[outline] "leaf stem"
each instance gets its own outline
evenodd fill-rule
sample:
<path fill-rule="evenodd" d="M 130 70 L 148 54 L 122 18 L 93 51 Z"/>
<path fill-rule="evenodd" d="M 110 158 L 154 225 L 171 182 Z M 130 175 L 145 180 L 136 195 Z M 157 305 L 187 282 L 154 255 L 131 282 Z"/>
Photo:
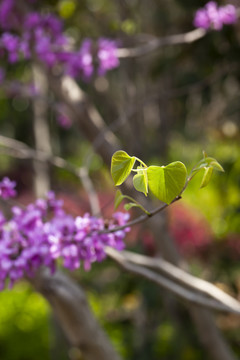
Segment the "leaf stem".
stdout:
<path fill-rule="evenodd" d="M 117 226 L 111 229 L 104 230 L 99 232 L 99 234 L 106 233 L 110 233 L 125 229 L 125 228 L 130 227 L 137 224 L 144 222 L 151 217 L 158 213 L 162 211 L 172 204 L 181 199 L 181 196 L 179 195 L 175 197 L 170 204 L 164 204 L 158 207 L 153 210 L 142 215 L 128 222 L 124 225 L 120 226 Z"/>
<path fill-rule="evenodd" d="M 136 160 L 146 168 L 148 167 L 142 160 L 136 157 L 135 158 Z"/>

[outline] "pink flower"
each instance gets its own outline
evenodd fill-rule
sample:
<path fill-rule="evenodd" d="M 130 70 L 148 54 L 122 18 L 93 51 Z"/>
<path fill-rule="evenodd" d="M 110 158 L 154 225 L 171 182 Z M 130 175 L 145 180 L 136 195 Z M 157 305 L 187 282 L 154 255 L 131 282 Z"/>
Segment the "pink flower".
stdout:
<path fill-rule="evenodd" d="M 14 189 L 16 185 L 16 183 L 15 181 L 11 181 L 8 177 L 4 177 L 2 181 L 0 183 L 0 197 L 4 199 L 8 199 L 12 197 L 16 196 L 16 190 Z"/>
<path fill-rule="evenodd" d="M 199 9 L 196 13 L 193 22 L 195 27 L 206 29 L 206 30 L 212 28 L 215 30 L 221 30 L 224 24 L 225 25 L 229 25 L 234 24 L 237 20 L 237 14 L 235 6 L 229 4 L 229 5 L 218 7 L 216 2 L 212 1 L 211 1 L 206 4 L 204 8 Z"/>

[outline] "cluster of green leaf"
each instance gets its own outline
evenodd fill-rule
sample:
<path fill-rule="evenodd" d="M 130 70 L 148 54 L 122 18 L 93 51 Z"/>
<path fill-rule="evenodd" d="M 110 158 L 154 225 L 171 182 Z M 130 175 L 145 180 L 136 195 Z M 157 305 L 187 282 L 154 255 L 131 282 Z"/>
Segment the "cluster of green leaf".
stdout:
<path fill-rule="evenodd" d="M 134 156 L 130 156 L 124 151 L 121 150 L 114 153 L 112 157 L 111 168 L 111 174 L 116 186 L 120 185 L 127 179 L 131 172 L 137 173 L 133 177 L 133 185 L 136 190 L 143 193 L 147 196 L 149 191 L 159 200 L 169 205 L 173 200 L 180 196 L 187 186 L 189 181 L 198 173 L 203 169 L 204 170 L 200 186 L 201 188 L 207 186 L 212 176 L 213 170 L 224 171 L 222 167 L 216 159 L 207 156 L 205 152 L 203 153 L 204 157 L 193 168 L 188 177 L 186 167 L 182 162 L 178 161 L 173 162 L 165 166 L 148 166 L 140 159 Z M 133 201 L 125 206 L 126 210 L 130 209 L 133 206 L 137 206 L 141 208 L 145 211 L 140 204 L 139 204 L 132 198 L 123 194 L 118 190 L 115 200 L 115 207 L 117 207 L 124 198 Z M 134 168 L 136 162 L 141 164 Z"/>
<path fill-rule="evenodd" d="M 204 191 L 198 191 L 198 185 L 201 181 L 204 172 L 204 168 L 197 174 L 193 181 L 189 183 L 188 188 L 184 196 L 184 201 L 199 210 L 206 218 L 209 222 L 214 236 L 218 239 L 225 239 L 231 234 L 240 234 L 240 215 L 239 211 L 240 195 L 239 189 L 240 173 L 240 144 L 230 140 L 219 139 L 208 145 L 208 152 L 214 154 L 224 168 L 225 172 L 217 176 L 213 172 L 213 179 Z M 185 144 L 183 145 L 183 139 L 179 138 L 173 141 L 169 153 L 169 161 L 176 158 L 176 156 L 180 156 L 184 163 L 196 164 L 198 155 L 201 150 L 202 145 L 196 142 L 184 140 Z"/>

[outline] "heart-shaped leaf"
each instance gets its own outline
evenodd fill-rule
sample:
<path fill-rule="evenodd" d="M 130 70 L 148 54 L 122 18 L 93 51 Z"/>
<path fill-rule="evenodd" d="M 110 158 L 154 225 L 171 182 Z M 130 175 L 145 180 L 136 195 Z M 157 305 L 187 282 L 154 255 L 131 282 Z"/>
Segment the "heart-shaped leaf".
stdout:
<path fill-rule="evenodd" d="M 116 210 L 124 198 L 124 196 L 121 192 L 120 190 L 117 190 L 114 201 L 114 209 Z"/>
<path fill-rule="evenodd" d="M 204 172 L 202 180 L 200 187 L 201 188 L 202 188 L 208 185 L 209 182 L 211 178 L 213 171 L 213 167 L 206 167 L 204 170 Z"/>
<path fill-rule="evenodd" d="M 135 162 L 136 158 L 134 157 L 130 157 L 126 152 L 122 151 L 118 151 L 113 154 L 111 164 L 111 174 L 113 179 L 116 186 L 122 184 L 130 174 Z"/>
<path fill-rule="evenodd" d="M 133 178 L 133 184 L 136 190 L 142 192 L 147 196 L 148 190 L 148 179 L 146 170 L 139 170 L 139 171 Z"/>
<path fill-rule="evenodd" d="M 170 204 L 173 199 L 180 194 L 184 186 L 186 181 L 187 171 L 185 165 L 181 162 L 177 161 L 170 164 L 164 167 L 154 166 L 150 166 L 147 170 L 148 180 L 148 184 L 149 188 L 154 195 L 160 200 L 168 204 Z"/>

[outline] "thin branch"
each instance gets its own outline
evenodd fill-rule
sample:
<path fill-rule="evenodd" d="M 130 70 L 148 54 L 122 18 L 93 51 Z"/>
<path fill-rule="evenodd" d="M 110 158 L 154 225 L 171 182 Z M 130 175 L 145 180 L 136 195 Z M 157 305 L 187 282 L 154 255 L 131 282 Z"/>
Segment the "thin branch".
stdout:
<path fill-rule="evenodd" d="M 79 127 L 90 143 L 94 142 L 100 132 L 105 128 L 103 136 L 104 139 L 99 147 L 98 151 L 107 165 L 110 165 L 112 154 L 120 147 L 118 139 L 112 131 L 106 128 L 105 122 L 96 108 L 89 100 L 85 93 L 81 90 L 76 81 L 68 76 L 64 76 L 61 78 L 57 78 L 54 76 L 49 75 L 50 86 L 55 95 L 66 105 L 73 120 L 76 121 Z"/>
<path fill-rule="evenodd" d="M 92 213 L 96 215 L 101 213 L 98 198 L 90 177 L 89 177 L 87 168 L 83 167 L 78 167 L 71 163 L 60 157 L 49 154 L 43 151 L 33 149 L 24 143 L 20 141 L 0 135 L 0 146 L 6 147 L 7 151 L 3 151 L 7 154 L 16 158 L 25 159 L 32 159 L 44 163 L 48 162 L 50 164 L 61 169 L 66 170 L 74 175 L 82 182 L 83 186 L 86 191 L 88 195 Z"/>
<path fill-rule="evenodd" d="M 35 144 L 36 151 L 42 151 L 49 155 L 52 153 L 50 137 L 51 137 L 47 119 L 48 107 L 47 103 L 41 98 L 32 98 L 33 118 L 33 129 Z M 33 166 L 35 171 L 34 182 L 35 194 L 39 197 L 44 195 L 50 188 L 49 167 L 47 163 L 43 162 L 33 159 Z M 32 77 L 34 86 L 38 87 L 38 90 L 42 97 L 47 97 L 48 93 L 48 83 L 46 74 L 43 70 L 41 65 L 36 62 L 33 62 L 32 67 Z"/>
<path fill-rule="evenodd" d="M 125 257 L 123 253 L 118 252 L 111 248 L 106 248 L 107 254 L 117 262 L 125 269 L 128 271 L 141 276 L 155 283 L 171 292 L 179 297 L 184 300 L 190 303 L 213 310 L 236 313 L 236 314 L 240 314 L 240 309 L 236 309 L 236 307 L 228 306 L 222 303 L 218 300 L 212 299 L 205 296 L 194 291 L 189 290 L 178 284 L 155 272 L 145 268 L 145 267 L 134 264 Z"/>
<path fill-rule="evenodd" d="M 202 38 L 206 35 L 207 31 L 203 29 L 199 28 L 186 33 L 168 36 L 160 38 L 155 38 L 147 43 L 133 48 L 119 48 L 117 54 L 119 58 L 139 57 L 142 56 L 147 55 L 152 52 L 157 50 L 162 47 L 166 46 L 170 46 L 180 44 L 189 44 L 194 42 Z"/>
<path fill-rule="evenodd" d="M 121 254 L 127 261 L 136 265 L 145 266 L 162 272 L 166 276 L 182 286 L 185 286 L 196 292 L 197 291 L 214 299 L 223 304 L 237 313 L 240 314 L 240 302 L 235 299 L 218 288 L 212 284 L 202 279 L 196 277 L 177 267 L 165 260 L 161 258 L 154 259 L 143 255 L 137 254 L 127 251 L 122 251 Z M 106 251 L 111 257 L 116 256 L 117 252 L 116 250 L 107 248 Z"/>
<path fill-rule="evenodd" d="M 126 223 L 125 225 L 119 226 L 113 227 L 115 228 L 105 230 L 100 233 L 110 233 L 125 229 L 129 227 L 131 227 L 137 224 L 139 224 L 145 222 L 145 221 L 158 213 L 162 212 L 164 210 L 169 206 L 177 201 L 181 199 L 181 196 L 176 196 L 172 201 L 170 204 L 165 204 L 161 205 L 153 210 L 140 216 Z"/>

